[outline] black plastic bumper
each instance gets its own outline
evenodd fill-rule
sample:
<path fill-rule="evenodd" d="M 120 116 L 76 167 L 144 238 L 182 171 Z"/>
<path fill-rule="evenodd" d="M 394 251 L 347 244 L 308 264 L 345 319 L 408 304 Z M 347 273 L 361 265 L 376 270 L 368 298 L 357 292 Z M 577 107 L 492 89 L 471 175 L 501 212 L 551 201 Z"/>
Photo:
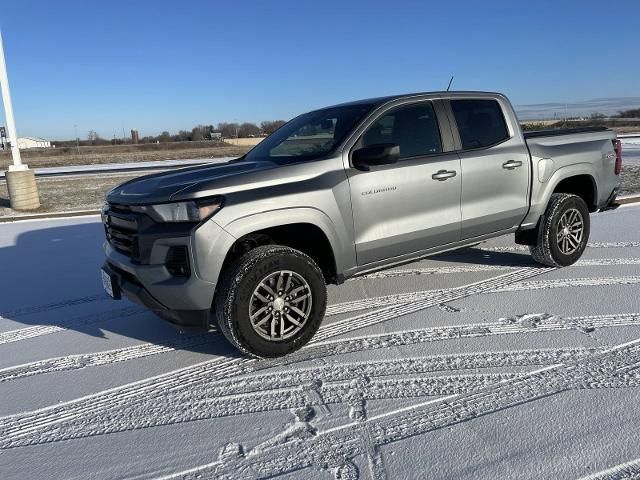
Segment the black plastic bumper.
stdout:
<path fill-rule="evenodd" d="M 119 299 L 122 293 L 131 301 L 139 305 L 146 307 L 155 313 L 161 318 L 179 327 L 194 328 L 209 330 L 210 310 L 177 310 L 169 309 L 151 295 L 137 279 L 132 275 L 112 265 L 108 262 L 105 262 L 102 268 L 111 278 L 114 292 L 114 299 Z"/>
<path fill-rule="evenodd" d="M 618 188 L 615 188 L 605 203 L 603 207 L 600 208 L 600 212 L 602 212 L 617 209 L 620 205 L 620 204 L 616 202 L 616 200 L 618 192 Z"/>

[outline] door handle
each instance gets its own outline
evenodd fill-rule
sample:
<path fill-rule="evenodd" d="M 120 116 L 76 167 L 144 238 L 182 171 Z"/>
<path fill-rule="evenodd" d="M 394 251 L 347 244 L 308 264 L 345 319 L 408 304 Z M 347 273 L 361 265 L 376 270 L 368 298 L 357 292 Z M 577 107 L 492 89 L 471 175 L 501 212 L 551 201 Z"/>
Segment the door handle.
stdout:
<path fill-rule="evenodd" d="M 439 170 L 439 171 L 433 174 L 432 175 L 432 179 L 440 181 L 444 181 L 448 179 L 448 178 L 455 177 L 456 175 L 456 171 Z"/>
<path fill-rule="evenodd" d="M 507 169 L 511 170 L 517 167 L 519 167 L 523 165 L 522 161 L 521 161 L 510 160 L 502 164 L 503 169 Z"/>

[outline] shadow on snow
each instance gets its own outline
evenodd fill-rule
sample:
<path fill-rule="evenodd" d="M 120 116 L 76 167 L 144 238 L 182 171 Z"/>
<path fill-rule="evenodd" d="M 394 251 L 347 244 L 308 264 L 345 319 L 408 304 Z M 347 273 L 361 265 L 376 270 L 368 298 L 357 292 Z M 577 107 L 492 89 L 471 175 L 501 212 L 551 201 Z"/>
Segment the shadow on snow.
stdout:
<path fill-rule="evenodd" d="M 179 339 L 182 335 L 175 327 L 157 317 L 151 312 L 139 306 L 140 314 L 131 309 L 139 308 L 127 300 L 113 301 L 104 295 L 99 272 L 104 260 L 104 254 L 101 247 L 104 240 L 104 232 L 99 221 L 93 219 L 85 223 L 31 230 L 18 235 L 13 246 L 0 247 L 0 316 L 16 323 L 8 327 L 4 325 L 3 330 L 14 330 L 36 325 L 58 326 L 96 337 L 105 337 L 105 331 L 151 343 L 162 343 Z M 436 261 L 516 267 L 535 265 L 528 253 L 500 252 L 488 252 L 473 247 L 437 255 L 428 258 Z M 181 348 L 218 355 L 237 357 L 237 353 L 222 336 L 212 333 L 211 342 L 191 347 L 186 346 Z M 186 335 L 195 333 L 187 330 Z"/>

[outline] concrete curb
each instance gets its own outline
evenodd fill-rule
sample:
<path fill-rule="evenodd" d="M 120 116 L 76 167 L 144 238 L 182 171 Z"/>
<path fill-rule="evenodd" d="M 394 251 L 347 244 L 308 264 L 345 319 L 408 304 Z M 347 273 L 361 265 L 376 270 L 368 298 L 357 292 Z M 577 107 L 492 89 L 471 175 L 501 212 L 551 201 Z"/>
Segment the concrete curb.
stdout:
<path fill-rule="evenodd" d="M 628 195 L 630 196 L 619 197 L 616 199 L 617 203 L 622 204 L 627 204 L 640 202 L 640 195 Z"/>
<path fill-rule="evenodd" d="M 202 165 L 210 163 L 223 163 L 239 157 L 218 157 L 214 158 L 187 159 L 151 161 L 139 162 L 128 162 L 97 164 L 51 167 L 40 167 L 33 169 L 36 177 L 41 178 L 69 176 L 96 175 L 102 173 L 129 173 L 146 172 L 158 170 L 174 170 L 180 168 L 190 167 Z M 0 170 L 0 180 L 5 179 L 6 172 Z"/>
<path fill-rule="evenodd" d="M 95 210 L 88 210 L 74 211 L 62 212 L 40 213 L 24 215 L 0 216 L 0 223 L 7 223 L 27 220 L 50 219 L 70 217 L 86 216 L 99 215 L 101 210 L 97 209 Z"/>

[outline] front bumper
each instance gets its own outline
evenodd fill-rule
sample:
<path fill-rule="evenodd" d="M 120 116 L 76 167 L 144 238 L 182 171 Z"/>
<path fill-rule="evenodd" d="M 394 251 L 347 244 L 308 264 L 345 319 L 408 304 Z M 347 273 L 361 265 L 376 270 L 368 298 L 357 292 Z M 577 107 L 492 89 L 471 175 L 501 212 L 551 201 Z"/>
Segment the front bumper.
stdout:
<path fill-rule="evenodd" d="M 192 327 L 205 329 L 209 329 L 210 321 L 210 308 L 198 309 L 177 309 L 168 307 L 154 296 L 140 281 L 137 277 L 113 264 L 109 261 L 106 261 L 102 268 L 111 278 L 115 289 L 114 294 L 114 299 L 119 299 L 123 295 L 133 302 L 149 309 L 162 318 L 178 326 L 185 327 Z M 173 294 L 178 295 L 183 291 L 181 286 L 176 285 Z M 173 293 L 165 290 L 165 294 Z"/>
<path fill-rule="evenodd" d="M 171 236 L 174 232 L 170 226 L 165 230 L 167 236 L 162 235 L 161 227 L 153 226 L 152 235 L 138 231 L 135 238 L 140 254 L 137 258 L 118 249 L 107 240 L 102 247 L 107 258 L 103 268 L 114 280 L 122 294 L 135 303 L 145 306 L 166 320 L 183 327 L 209 328 L 210 314 L 218 278 L 227 252 L 236 239 L 210 219 L 184 235 Z M 173 276 L 166 266 L 167 254 L 172 247 L 186 247 L 190 269 L 189 275 L 185 277 Z"/>

